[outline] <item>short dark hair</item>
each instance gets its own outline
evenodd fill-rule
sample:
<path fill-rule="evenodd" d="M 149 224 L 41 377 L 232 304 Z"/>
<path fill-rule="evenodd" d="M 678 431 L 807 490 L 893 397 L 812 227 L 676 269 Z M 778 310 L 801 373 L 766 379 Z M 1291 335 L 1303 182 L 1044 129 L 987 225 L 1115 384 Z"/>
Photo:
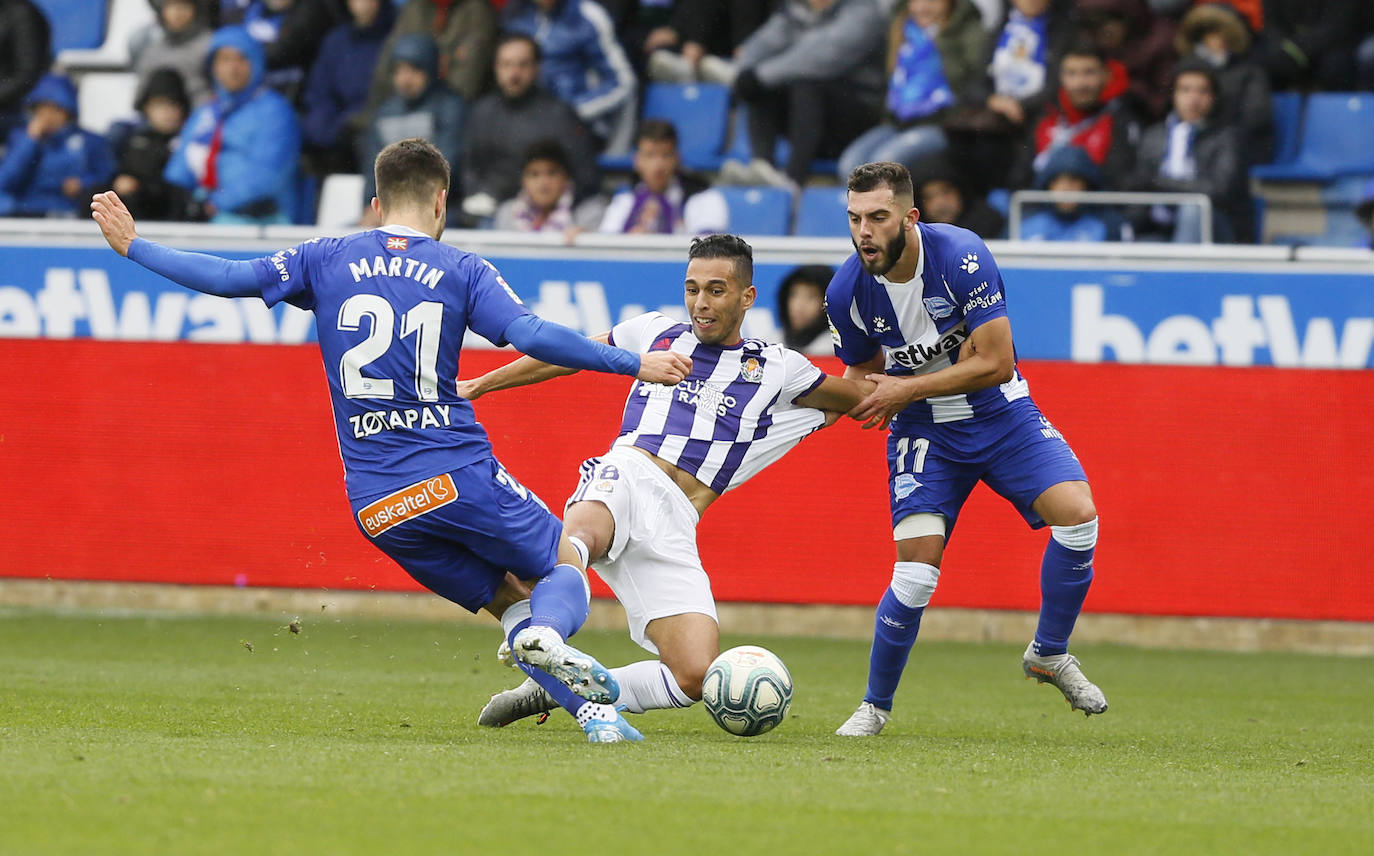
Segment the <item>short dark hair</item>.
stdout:
<path fill-rule="evenodd" d="M 751 246 L 738 236 L 726 234 L 712 234 L 707 236 L 694 238 L 689 246 L 688 260 L 722 258 L 731 260 L 734 264 L 735 274 L 745 286 L 752 285 L 753 273 L 753 258 Z"/>
<path fill-rule="evenodd" d="M 894 197 L 914 200 L 914 193 L 912 179 L 907 167 L 902 164 L 893 162 L 874 162 L 860 165 L 853 170 L 848 178 L 847 189 L 851 192 L 861 193 L 871 191 L 883 186 L 890 188 Z"/>
<path fill-rule="evenodd" d="M 1097 42 L 1090 37 L 1081 35 L 1071 40 L 1061 56 L 1060 63 L 1062 65 L 1063 60 L 1071 56 L 1078 57 L 1091 57 L 1097 59 L 1104 67 L 1108 61 L 1108 54 Z"/>
<path fill-rule="evenodd" d="M 645 119 L 640 124 L 637 130 L 635 139 L 636 145 L 641 141 L 662 142 L 671 142 L 676 147 L 679 141 L 677 131 L 673 123 L 663 119 Z"/>
<path fill-rule="evenodd" d="M 506 31 L 499 36 L 492 55 L 494 63 L 495 56 L 503 46 L 515 42 L 523 42 L 529 45 L 533 52 L 534 60 L 537 64 L 542 61 L 542 50 L 536 40 L 526 33 Z"/>
<path fill-rule="evenodd" d="M 377 196 L 383 208 L 391 208 L 409 203 L 427 205 L 432 201 L 437 190 L 450 188 L 450 166 L 441 152 L 430 142 L 421 138 L 408 138 L 388 145 L 377 155 L 374 165 Z"/>
<path fill-rule="evenodd" d="M 548 161 L 558 166 L 563 172 L 571 174 L 571 168 L 569 158 L 565 149 L 555 138 L 542 138 L 529 145 L 525 150 L 522 163 L 522 169 L 537 161 Z"/>
<path fill-rule="evenodd" d="M 1211 91 L 1214 96 L 1218 95 L 1220 90 L 1220 83 L 1215 67 L 1206 61 L 1196 57 L 1186 57 L 1178 62 L 1173 70 L 1171 77 L 1171 91 L 1177 87 L 1178 81 L 1182 76 L 1189 74 L 1198 74 L 1204 76 L 1208 81 Z"/>

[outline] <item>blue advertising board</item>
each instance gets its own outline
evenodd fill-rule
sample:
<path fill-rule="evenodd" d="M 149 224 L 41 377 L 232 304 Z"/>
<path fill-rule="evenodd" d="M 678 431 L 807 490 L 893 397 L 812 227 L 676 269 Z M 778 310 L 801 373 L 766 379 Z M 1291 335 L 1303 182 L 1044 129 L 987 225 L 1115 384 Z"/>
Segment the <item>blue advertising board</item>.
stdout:
<path fill-rule="evenodd" d="M 1374 273 L 1323 272 L 1295 263 L 1259 271 L 1177 269 L 1134 265 L 1128 268 L 1034 267 L 1002 266 L 1018 353 L 1022 359 L 1200 365 L 1360 368 L 1374 367 Z M 313 317 L 286 305 L 268 309 L 257 299 L 229 300 L 191 293 L 104 249 L 0 245 L 0 336 L 28 338 L 86 337 L 135 341 L 195 341 L 293 344 L 314 340 Z M 652 308 L 684 318 L 681 296 L 682 261 L 603 258 L 532 258 L 495 254 L 489 257 L 529 306 L 543 316 L 591 334 L 604 331 L 621 319 Z M 757 305 L 746 320 L 745 334 L 772 340 L 780 337 L 776 317 L 777 286 L 792 266 L 762 262 L 756 266 Z M 229 257 L 248 258 L 254 253 L 225 253 Z"/>

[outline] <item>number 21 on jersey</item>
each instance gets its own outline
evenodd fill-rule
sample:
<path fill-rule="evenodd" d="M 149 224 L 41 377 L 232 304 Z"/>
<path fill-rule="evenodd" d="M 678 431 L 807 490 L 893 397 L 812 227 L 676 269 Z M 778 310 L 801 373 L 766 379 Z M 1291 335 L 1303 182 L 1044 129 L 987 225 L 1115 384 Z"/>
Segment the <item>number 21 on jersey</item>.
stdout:
<path fill-rule="evenodd" d="M 344 331 L 358 331 L 364 318 L 371 319 L 371 329 L 366 338 L 343 354 L 340 361 L 340 377 L 344 395 L 349 398 L 390 399 L 395 397 L 394 380 L 387 378 L 372 377 L 363 374 L 363 368 L 382 357 L 391 346 L 395 327 L 395 310 L 387 300 L 376 294 L 358 294 L 348 298 L 340 307 L 338 329 Z M 400 338 L 415 336 L 415 359 L 414 388 L 419 401 L 438 401 L 437 365 L 442 324 L 443 303 L 434 301 L 423 301 L 402 314 Z"/>

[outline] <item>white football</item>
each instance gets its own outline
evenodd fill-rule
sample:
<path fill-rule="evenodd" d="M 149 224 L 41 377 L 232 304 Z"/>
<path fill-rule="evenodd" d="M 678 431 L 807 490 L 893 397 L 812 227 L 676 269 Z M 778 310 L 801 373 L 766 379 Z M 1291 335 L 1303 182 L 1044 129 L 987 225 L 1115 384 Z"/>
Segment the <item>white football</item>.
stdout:
<path fill-rule="evenodd" d="M 704 705 L 717 724 L 731 734 L 747 737 L 759 735 L 773 729 L 785 718 L 792 698 L 793 684 L 787 668 L 777 656 L 761 646 L 746 645 L 733 648 L 722 653 L 709 665 L 702 687 Z"/>

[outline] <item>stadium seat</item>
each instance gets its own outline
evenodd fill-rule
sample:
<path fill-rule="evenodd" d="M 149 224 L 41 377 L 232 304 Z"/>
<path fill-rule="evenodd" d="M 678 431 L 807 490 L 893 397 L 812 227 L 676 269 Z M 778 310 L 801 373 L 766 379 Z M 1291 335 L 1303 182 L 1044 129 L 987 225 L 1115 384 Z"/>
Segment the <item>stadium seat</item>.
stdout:
<path fill-rule="evenodd" d="M 325 177 L 320 190 L 318 204 L 316 210 L 316 225 L 328 227 L 344 227 L 357 225 L 363 208 L 363 195 L 365 187 L 364 177 L 359 174 L 332 174 Z"/>
<path fill-rule="evenodd" d="M 115 121 L 134 117 L 138 82 L 137 75 L 131 72 L 88 72 L 80 76 L 78 83 L 78 122 L 82 128 L 104 135 Z"/>
<path fill-rule="evenodd" d="M 1252 167 L 1251 176 L 1262 180 L 1277 181 L 1328 181 L 1348 174 L 1374 171 L 1374 149 L 1368 142 L 1374 138 L 1374 93 L 1337 93 L 1324 92 L 1308 95 L 1303 113 L 1297 153 L 1291 162 Z"/>
<path fill-rule="evenodd" d="M 1301 128 L 1303 104 L 1303 95 L 1297 92 L 1282 92 L 1273 94 L 1271 98 L 1275 131 L 1275 148 L 1272 163 L 1290 163 L 1297 157 L 1301 138 Z"/>
<path fill-rule="evenodd" d="M 105 38 L 107 3 L 103 0 L 35 0 L 35 4 L 46 14 L 51 30 L 53 53 L 68 49 L 94 49 L 103 44 Z"/>
<path fill-rule="evenodd" d="M 747 235 L 778 236 L 787 234 L 791 211 L 792 199 L 789 192 L 780 188 L 766 187 L 744 187 L 722 186 L 717 188 L 725 198 L 729 209 L 729 230 L 734 233 Z"/>
<path fill-rule="evenodd" d="M 128 68 L 130 63 L 129 45 L 136 33 L 155 23 L 154 6 L 146 0 L 89 0 L 107 9 L 104 13 L 103 39 L 94 48 L 74 47 L 58 50 L 56 59 L 57 65 L 74 74 L 78 74 L 84 70 L 123 70 Z M 81 0 L 66 0 L 66 2 L 81 2 Z"/>
<path fill-rule="evenodd" d="M 676 127 L 679 138 L 679 148 L 684 167 L 695 170 L 715 171 L 720 166 L 728 121 L 729 91 L 727 87 L 717 84 L 687 84 L 651 83 L 645 88 L 643 117 L 669 120 Z"/>
<path fill-rule="evenodd" d="M 798 206 L 794 234 L 799 236 L 818 237 L 849 237 L 846 212 L 847 204 L 847 190 L 843 187 L 810 187 L 803 189 Z"/>

